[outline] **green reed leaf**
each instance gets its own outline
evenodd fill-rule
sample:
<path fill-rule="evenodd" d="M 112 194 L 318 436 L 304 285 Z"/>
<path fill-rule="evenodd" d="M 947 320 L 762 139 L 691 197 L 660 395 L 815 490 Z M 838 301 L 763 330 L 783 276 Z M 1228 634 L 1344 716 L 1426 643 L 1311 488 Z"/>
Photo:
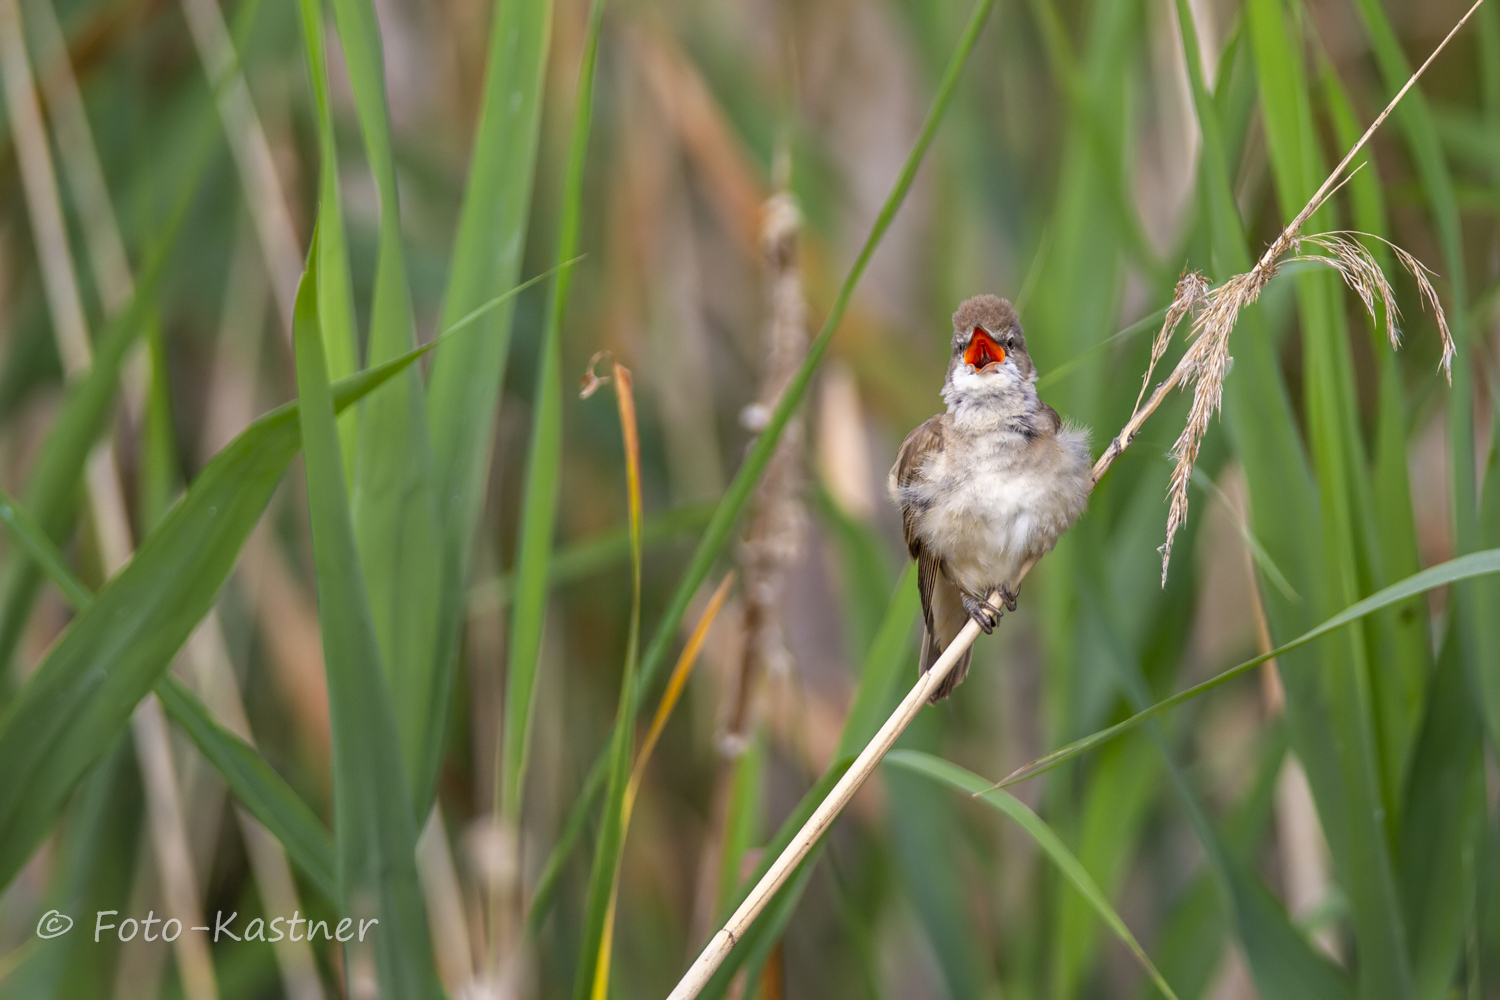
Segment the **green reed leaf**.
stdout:
<path fill-rule="evenodd" d="M 435 709 L 428 703 L 434 691 L 441 570 L 440 540 L 426 404 L 419 373 L 414 369 L 396 381 L 390 390 L 361 407 L 353 495 L 354 526 L 376 634 L 391 691 L 405 772 L 414 794 L 426 764 L 428 722 Z M 410 349 L 415 340 L 401 227 L 401 218 L 380 31 L 371 0 L 332 0 L 358 116 L 379 199 L 380 221 L 366 363 L 379 364 Z"/>
<path fill-rule="evenodd" d="M 1119 723 L 1075 741 L 1015 770 L 995 787 L 1006 787 L 1038 775 L 1138 727 L 1142 723 L 1220 686 L 1271 659 L 1277 659 L 1320 638 L 1381 609 L 1416 595 L 1457 582 L 1500 572 L 1500 549 L 1491 549 L 1445 562 L 1418 573 L 1354 604 L 1298 637 L 1264 654 L 1243 662 L 1179 693 L 1163 700 Z"/>
<path fill-rule="evenodd" d="M 520 811 L 547 603 L 547 588 L 562 458 L 562 419 L 561 328 L 572 272 L 563 272 L 554 280 L 541 337 L 533 406 L 532 434 L 528 453 L 518 547 L 514 571 L 515 584 L 508 651 L 503 744 L 496 793 L 502 817 L 514 824 Z M 604 0 L 592 0 L 584 41 L 562 193 L 557 256 L 559 262 L 576 258 L 582 214 L 583 174 L 593 116 L 594 80 Z"/>
<path fill-rule="evenodd" d="M 520 274 L 530 209 L 552 23 L 553 0 L 508 0 L 495 6 L 489 43 L 484 93 L 442 311 L 444 326 L 451 327 L 483 302 L 493 288 L 513 286 Z M 420 810 L 433 796 L 444 736 L 443 713 L 448 704 L 457 652 L 464 625 L 471 556 L 488 477 L 497 402 L 505 376 L 514 308 L 512 303 L 481 318 L 484 335 L 452 345 L 434 356 L 429 379 L 428 414 L 433 446 L 434 489 L 442 532 L 442 573 L 437 645 L 427 705 L 429 712 L 415 800 Z"/>
<path fill-rule="evenodd" d="M 254 747 L 215 721 L 206 706 L 180 681 L 168 674 L 153 688 L 170 718 L 191 738 L 198 749 L 221 776 L 237 800 L 278 840 L 290 859 L 329 902 L 339 900 L 334 840 L 313 811 L 266 761 Z"/>
<path fill-rule="evenodd" d="M 1072 885 L 1085 897 L 1101 918 L 1134 955 L 1164 994 L 1172 1000 L 1176 1000 L 1176 995 L 1085 868 L 1046 823 L 1022 802 L 1003 790 L 990 787 L 983 778 L 956 765 L 928 754 L 909 750 L 894 750 L 884 759 L 887 764 L 908 769 L 980 799 L 1018 824 L 1048 856 Z"/>
<path fill-rule="evenodd" d="M 356 952 L 373 961 L 383 994 L 405 998 L 440 997 L 415 859 L 416 832 L 407 782 L 391 779 L 403 769 L 401 748 L 355 541 L 318 318 L 316 235 L 308 269 L 300 283 L 294 320 L 294 341 L 308 500 L 333 745 L 333 797 L 339 897 L 346 917 L 380 920 L 380 935 L 349 950 L 346 969 L 361 961 Z"/>
<path fill-rule="evenodd" d="M 9 777 L 0 790 L 0 886 L 8 884 L 58 817 L 76 783 L 114 744 L 139 700 L 150 691 L 212 604 L 299 445 L 301 431 L 296 407 L 288 404 L 262 416 L 210 461 L 184 495 L 143 542 L 130 562 L 100 590 L 91 604 L 72 621 L 0 719 L 0 766 Z M 425 353 L 425 348 L 340 382 L 332 391 L 333 405 L 342 411 L 391 379 Z"/>

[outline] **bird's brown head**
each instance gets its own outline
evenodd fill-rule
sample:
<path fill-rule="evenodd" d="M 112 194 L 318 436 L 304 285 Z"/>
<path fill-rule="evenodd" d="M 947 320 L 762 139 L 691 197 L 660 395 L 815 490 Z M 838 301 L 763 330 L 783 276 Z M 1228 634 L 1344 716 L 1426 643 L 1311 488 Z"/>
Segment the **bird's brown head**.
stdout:
<path fill-rule="evenodd" d="M 953 314 L 954 331 L 949 376 L 950 384 L 959 376 L 976 376 L 986 382 L 994 380 L 1012 383 L 1023 383 L 1035 380 L 1035 368 L 1027 352 L 1023 332 L 1016 312 L 1008 301 L 993 295 L 985 294 L 966 299 Z"/>

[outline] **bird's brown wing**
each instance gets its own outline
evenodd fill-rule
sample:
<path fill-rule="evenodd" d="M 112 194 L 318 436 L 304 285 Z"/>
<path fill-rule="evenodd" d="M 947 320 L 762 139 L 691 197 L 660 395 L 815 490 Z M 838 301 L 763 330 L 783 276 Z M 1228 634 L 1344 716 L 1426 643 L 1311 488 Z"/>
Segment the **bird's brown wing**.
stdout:
<path fill-rule="evenodd" d="M 919 512 L 902 497 L 901 488 L 909 486 L 921 476 L 925 459 L 944 448 L 951 419 L 947 413 L 934 416 L 910 432 L 902 444 L 891 474 L 897 501 L 901 508 L 904 538 L 912 559 L 921 559 L 921 546 L 915 523 Z"/>
<path fill-rule="evenodd" d="M 903 442 L 891 475 L 895 493 L 902 512 L 904 537 L 910 554 L 917 562 L 919 591 L 925 628 L 919 670 L 925 674 L 962 628 L 968 619 L 959 592 L 943 570 L 941 560 L 934 554 L 924 551 L 915 523 L 922 512 L 902 495 L 902 489 L 921 478 L 926 458 L 945 447 L 952 417 L 945 413 L 933 417 L 912 431 Z M 935 702 L 947 697 L 967 672 L 971 652 L 966 651 L 929 700 Z"/>
<path fill-rule="evenodd" d="M 1038 421 L 1038 425 L 1045 431 L 1055 434 L 1062 428 L 1062 420 L 1057 411 L 1048 404 L 1039 402 L 1040 413 Z"/>
<path fill-rule="evenodd" d="M 918 561 L 918 583 L 925 625 L 919 664 L 919 674 L 927 673 L 969 620 L 960 592 L 944 571 L 940 560 L 925 551 Z M 934 704 L 947 697 L 964 678 L 968 670 L 972 651 L 966 648 L 957 662 L 928 699 Z"/>

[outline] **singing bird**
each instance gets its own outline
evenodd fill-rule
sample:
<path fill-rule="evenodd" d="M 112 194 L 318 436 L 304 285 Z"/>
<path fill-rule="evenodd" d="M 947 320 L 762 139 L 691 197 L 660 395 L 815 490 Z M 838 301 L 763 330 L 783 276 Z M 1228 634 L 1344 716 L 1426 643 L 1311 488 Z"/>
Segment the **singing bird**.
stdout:
<path fill-rule="evenodd" d="M 1008 301 L 989 294 L 966 299 L 953 315 L 952 355 L 942 393 L 948 408 L 913 430 L 902 443 L 887 486 L 902 513 L 905 542 L 918 565 L 918 584 L 926 623 L 919 668 L 924 675 L 971 618 L 989 634 L 1004 612 L 987 600 L 998 589 L 1006 609 L 1014 611 L 1021 567 L 1049 551 L 1085 509 L 1092 476 L 1086 431 L 1065 424 L 1054 409 L 1040 400 L 1035 387 L 1037 377 L 1016 312 Z M 934 703 L 948 696 L 967 673 L 971 654 L 967 650 L 930 698 Z"/>

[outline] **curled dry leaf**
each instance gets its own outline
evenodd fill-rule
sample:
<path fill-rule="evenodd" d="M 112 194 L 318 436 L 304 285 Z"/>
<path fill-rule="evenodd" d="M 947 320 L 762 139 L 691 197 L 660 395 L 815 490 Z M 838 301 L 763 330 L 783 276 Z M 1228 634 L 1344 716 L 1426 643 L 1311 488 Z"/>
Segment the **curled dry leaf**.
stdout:
<path fill-rule="evenodd" d="M 612 352 L 604 348 L 593 355 L 580 381 L 580 388 L 579 395 L 581 399 L 588 399 L 604 385 L 610 381 L 612 376 L 607 374 L 602 376 L 596 374 L 596 368 L 601 361 L 607 358 L 613 360 Z"/>

